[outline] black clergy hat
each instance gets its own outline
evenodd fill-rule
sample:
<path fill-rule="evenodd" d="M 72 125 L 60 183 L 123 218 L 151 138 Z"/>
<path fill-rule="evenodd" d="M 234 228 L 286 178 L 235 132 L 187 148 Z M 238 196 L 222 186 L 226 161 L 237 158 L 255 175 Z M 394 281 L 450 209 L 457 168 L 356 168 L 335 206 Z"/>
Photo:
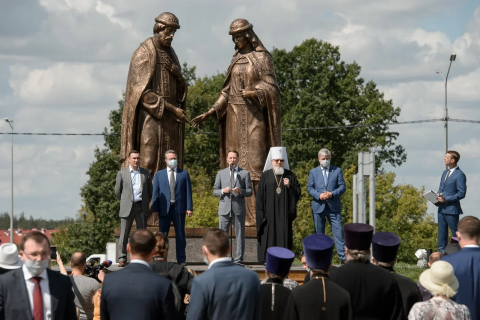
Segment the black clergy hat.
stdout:
<path fill-rule="evenodd" d="M 281 247 L 271 247 L 267 249 L 266 260 L 266 268 L 267 272 L 284 277 L 285 277 L 289 274 L 292 263 L 294 261 L 295 255 L 292 251 Z"/>
<path fill-rule="evenodd" d="M 344 229 L 345 245 L 348 249 L 357 250 L 369 250 L 371 245 L 374 228 L 368 224 L 360 223 L 352 223 L 344 225 Z"/>
<path fill-rule="evenodd" d="M 303 240 L 303 244 L 306 261 L 307 266 L 313 269 L 327 270 L 330 267 L 332 259 L 334 242 L 329 236 L 321 234 L 314 234 L 309 236 L 308 236 Z"/>
<path fill-rule="evenodd" d="M 372 254 L 374 259 L 379 262 L 384 262 L 388 263 L 393 261 L 396 259 L 399 246 L 401 241 L 399 237 L 395 234 L 390 232 L 378 232 L 373 235 L 372 244 Z"/>

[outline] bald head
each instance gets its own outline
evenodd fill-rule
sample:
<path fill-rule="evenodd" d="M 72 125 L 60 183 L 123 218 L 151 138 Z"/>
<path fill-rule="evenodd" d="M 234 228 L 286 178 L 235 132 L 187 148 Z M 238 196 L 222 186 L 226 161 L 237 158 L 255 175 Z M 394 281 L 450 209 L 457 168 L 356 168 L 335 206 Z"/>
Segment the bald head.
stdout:
<path fill-rule="evenodd" d="M 80 252 L 76 252 L 71 256 L 70 265 L 71 263 L 71 268 L 83 268 L 86 264 L 86 257 L 84 253 Z"/>

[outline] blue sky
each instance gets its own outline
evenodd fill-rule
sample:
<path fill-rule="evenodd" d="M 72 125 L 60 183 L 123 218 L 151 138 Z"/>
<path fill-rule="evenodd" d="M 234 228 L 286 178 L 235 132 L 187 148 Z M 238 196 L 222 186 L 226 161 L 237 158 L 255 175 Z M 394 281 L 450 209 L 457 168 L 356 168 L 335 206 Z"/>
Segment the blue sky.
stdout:
<path fill-rule="evenodd" d="M 134 2 L 126 0 L 18 0 L 0 3 L 0 116 L 14 119 L 17 132 L 101 132 L 108 124 L 108 113 L 115 108 L 125 87 L 130 57 L 139 44 L 151 35 L 154 17 L 164 11 L 174 12 L 180 20 L 181 28 L 176 34 L 173 45 L 180 59 L 196 66 L 199 77 L 225 71 L 233 53 L 233 45 L 227 31 L 232 20 L 242 17 L 248 19 L 266 47 L 290 49 L 307 39 L 314 37 L 339 45 L 343 60 L 349 63 L 355 61 L 362 66 L 362 78 L 376 82 L 387 98 L 403 110 L 398 121 L 438 118 L 443 116 L 444 82 L 435 72 L 436 68 L 447 72 L 450 53 L 458 53 L 449 77 L 449 109 L 451 118 L 480 120 L 480 89 L 480 9 L 477 1 L 422 0 L 386 1 L 325 0 L 321 2 L 310 0 L 246 0 L 242 2 L 205 0 L 201 2 L 188 0 L 166 1 L 138 0 Z M 93 159 L 94 147 L 103 145 L 103 137 L 47 137 L 15 136 L 15 214 L 24 211 L 27 216 L 58 219 L 67 216 L 74 216 L 81 207 L 80 188 L 87 180 L 85 173 Z M 420 125 L 398 125 L 391 128 L 401 134 L 398 143 L 405 147 L 408 155 L 407 162 L 397 169 L 386 165 L 385 170 L 397 173 L 397 182 L 436 190 L 443 167 L 443 127 L 440 122 Z M 479 192 L 480 124 L 450 123 L 450 148 L 458 150 L 462 155 L 460 165 L 468 177 L 468 194 L 462 205 L 466 213 L 479 216 L 474 195 Z M 10 137 L 0 135 L 0 150 L 4 156 L 4 166 L 0 168 L 0 212 L 10 211 Z M 0 132 L 9 132 L 8 124 L 0 122 Z"/>

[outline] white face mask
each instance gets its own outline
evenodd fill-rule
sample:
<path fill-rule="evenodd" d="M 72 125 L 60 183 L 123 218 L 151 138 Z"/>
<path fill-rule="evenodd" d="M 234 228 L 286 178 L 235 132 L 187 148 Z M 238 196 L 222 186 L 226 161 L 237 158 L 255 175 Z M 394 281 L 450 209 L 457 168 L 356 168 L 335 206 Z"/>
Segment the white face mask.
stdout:
<path fill-rule="evenodd" d="M 26 267 L 29 271 L 31 273 L 35 276 L 37 276 L 39 275 L 48 267 L 49 261 L 48 259 L 39 261 L 29 260 L 31 259 L 25 259 L 25 263 Z"/>
<path fill-rule="evenodd" d="M 168 166 L 172 168 L 175 168 L 177 165 L 177 160 L 175 159 L 171 159 L 173 160 L 168 160 Z"/>
<path fill-rule="evenodd" d="M 209 265 L 209 261 L 208 260 L 204 255 L 203 260 L 206 265 Z"/>
<path fill-rule="evenodd" d="M 330 160 L 326 159 L 325 160 L 321 160 L 320 165 L 325 168 L 327 168 L 330 164 Z"/>

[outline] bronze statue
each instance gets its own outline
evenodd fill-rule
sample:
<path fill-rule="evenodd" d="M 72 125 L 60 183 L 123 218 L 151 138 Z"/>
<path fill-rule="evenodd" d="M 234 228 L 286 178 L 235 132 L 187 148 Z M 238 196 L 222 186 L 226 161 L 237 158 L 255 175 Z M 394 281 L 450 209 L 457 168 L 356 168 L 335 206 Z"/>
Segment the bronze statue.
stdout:
<path fill-rule="evenodd" d="M 221 164 L 223 168 L 227 167 L 226 155 L 229 150 L 236 150 L 240 153 L 238 165 L 250 172 L 254 187 L 254 195 L 247 199 L 247 213 L 246 226 L 255 226 L 255 200 L 256 191 L 270 147 L 275 146 L 281 146 L 281 106 L 280 91 L 277 84 L 271 55 L 254 32 L 253 27 L 246 19 L 237 19 L 231 23 L 229 32 L 235 45 L 235 53 L 227 73 L 219 98 L 209 111 L 192 120 L 192 125 L 197 126 L 211 116 L 216 115 L 215 119 L 219 127 Z"/>
<path fill-rule="evenodd" d="M 175 32 L 180 28 L 179 21 L 174 14 L 166 12 L 161 14 L 156 18 L 153 30 L 154 36 L 144 41 L 134 53 L 131 59 L 126 89 L 124 113 L 123 112 L 120 158 L 123 168 L 128 165 L 128 153 L 132 150 L 138 150 L 140 154 L 140 166 L 149 170 L 152 177 L 158 171 L 166 167 L 164 156 L 165 151 L 172 149 L 176 150 L 178 155 L 178 167 L 183 168 L 183 156 L 185 129 L 184 123 L 189 123 L 186 113 L 187 84 L 181 73 L 181 67 L 178 59 L 171 45 Z"/>

